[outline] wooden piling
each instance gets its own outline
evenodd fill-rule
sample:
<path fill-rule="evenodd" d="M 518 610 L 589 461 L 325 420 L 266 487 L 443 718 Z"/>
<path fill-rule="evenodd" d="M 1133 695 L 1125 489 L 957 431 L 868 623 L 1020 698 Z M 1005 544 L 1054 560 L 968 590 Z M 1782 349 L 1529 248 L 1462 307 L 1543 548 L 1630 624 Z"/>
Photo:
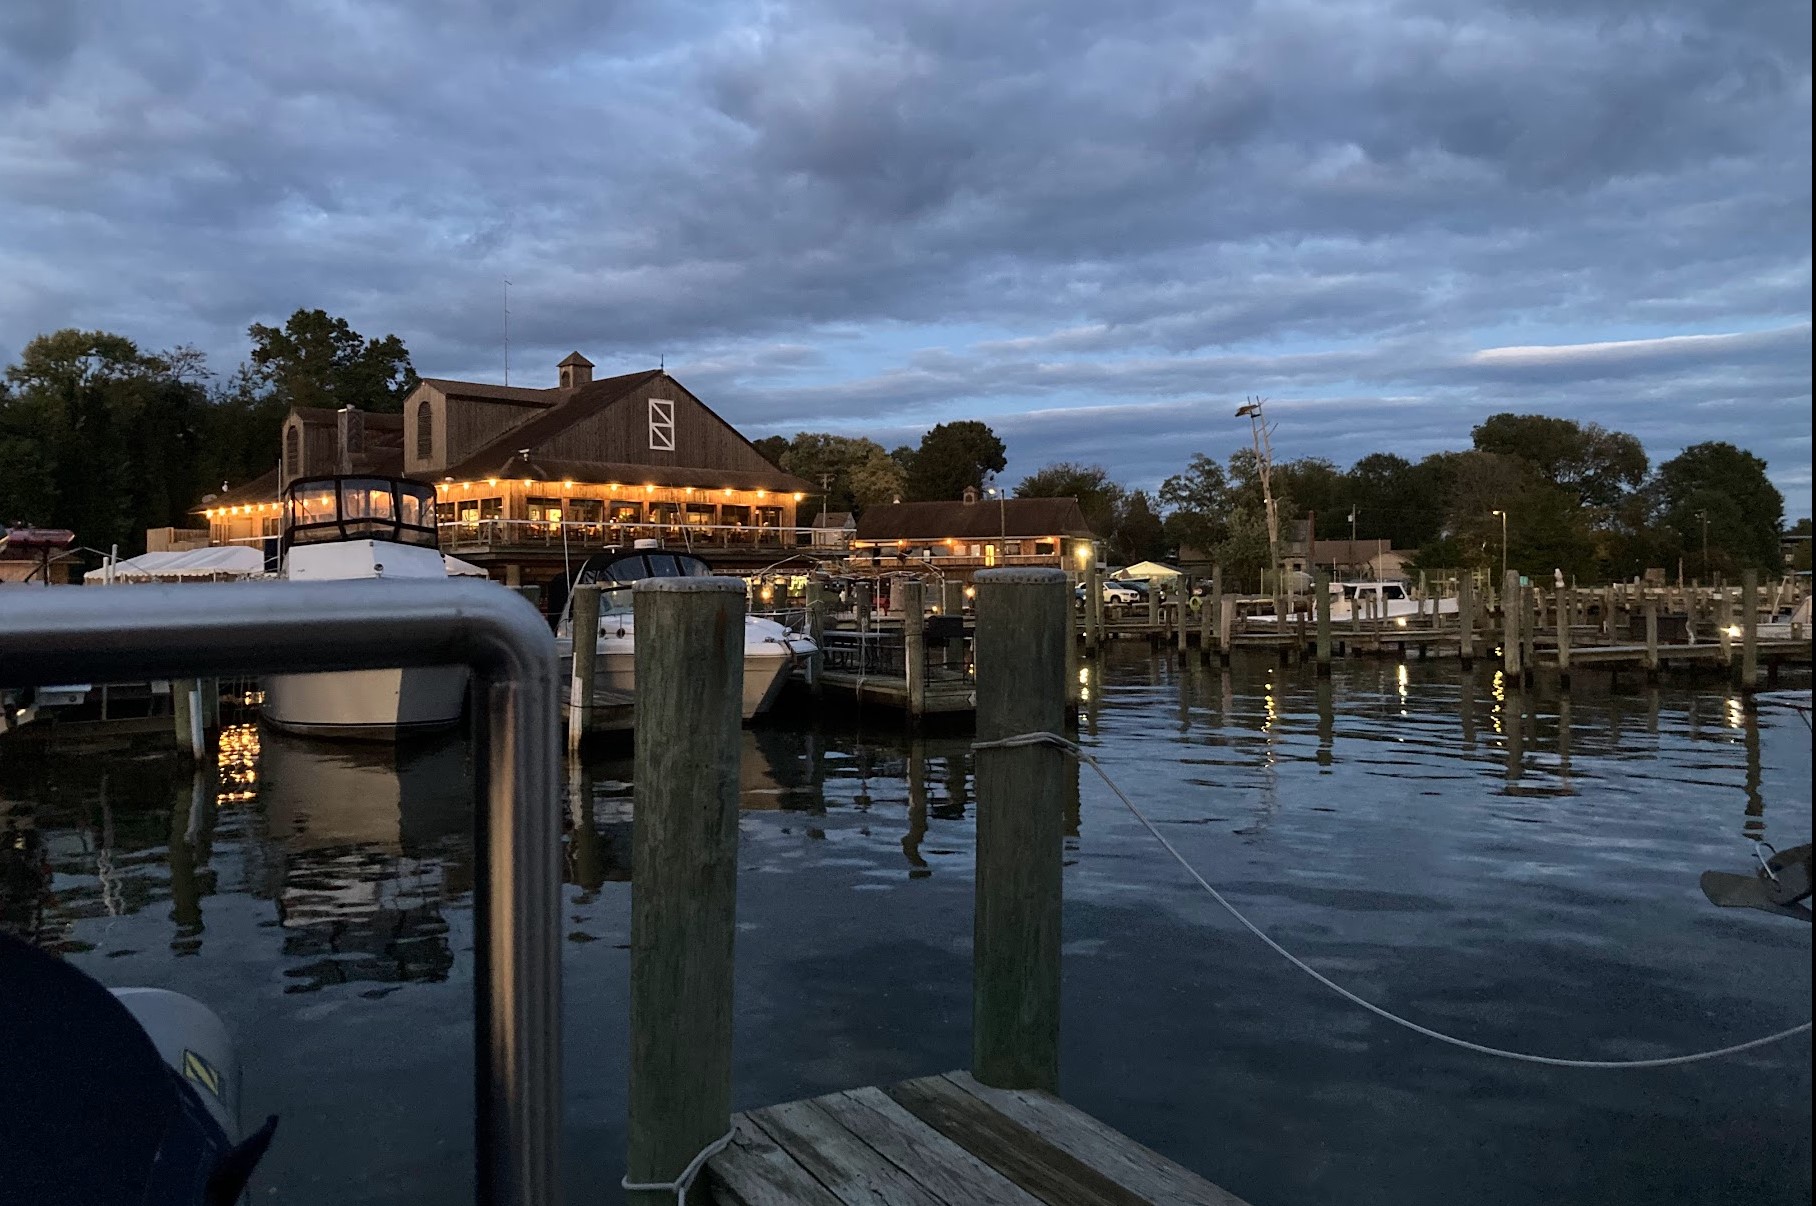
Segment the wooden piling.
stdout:
<path fill-rule="evenodd" d="M 1644 601 L 1645 649 L 1643 665 L 1647 681 L 1654 681 L 1658 677 L 1660 665 L 1659 646 L 1659 601 L 1656 595 L 1648 593 Z"/>
<path fill-rule="evenodd" d="M 1160 592 L 1158 583 L 1150 578 L 1146 595 L 1149 631 L 1148 635 L 1150 647 L 1157 647 L 1159 643 L 1160 625 Z"/>
<path fill-rule="evenodd" d="M 1503 647 L 1503 669 L 1506 676 L 1515 682 L 1520 681 L 1523 671 L 1522 662 L 1523 646 L 1521 638 L 1521 591 L 1517 572 L 1510 570 L 1505 575 L 1502 591 Z"/>
<path fill-rule="evenodd" d="M 998 1088 L 1057 1090 L 1060 992 L 1060 933 L 1064 776 L 1078 773 L 1060 750 L 1045 746 L 978 750 L 972 1068 L 976 1080 Z M 1063 571 L 1046 569 L 1004 569 L 978 574 L 977 729 L 980 743 L 1036 732 L 1060 732 L 1064 717 L 1063 653 L 1065 586 Z"/>
<path fill-rule="evenodd" d="M 1520 635 L 1522 643 L 1521 666 L 1524 681 L 1530 684 L 1533 680 L 1536 668 L 1536 639 L 1538 626 L 1536 618 L 1540 592 L 1537 588 L 1527 587 L 1519 591 L 1521 611 L 1520 624 Z"/>
<path fill-rule="evenodd" d="M 807 659 L 806 676 L 809 688 L 815 696 L 821 696 L 823 689 L 820 671 L 824 663 L 824 638 L 828 606 L 826 584 L 816 578 L 810 578 L 806 586 L 805 599 L 805 623 L 808 636 L 817 651 Z"/>
<path fill-rule="evenodd" d="M 599 628 L 600 590 L 597 584 L 584 584 L 574 587 L 570 605 L 572 648 L 567 736 L 567 751 L 570 756 L 578 753 L 592 714 L 595 693 Z"/>
<path fill-rule="evenodd" d="M 1219 596 L 1218 609 L 1217 648 L 1220 664 L 1227 666 L 1230 661 L 1235 612 L 1233 596 L 1227 594 Z"/>
<path fill-rule="evenodd" d="M 1189 605 L 1189 594 L 1182 590 L 1175 605 L 1176 622 L 1175 627 L 1176 651 L 1179 658 L 1183 660 L 1188 655 L 1190 625 L 1188 621 L 1190 616 Z"/>
<path fill-rule="evenodd" d="M 169 690 L 173 711 L 172 719 L 173 737 L 180 752 L 193 754 L 191 716 L 191 699 L 188 680 L 170 680 Z"/>
<path fill-rule="evenodd" d="M 1574 592 L 1567 588 L 1559 591 L 1555 608 L 1557 657 L 1561 685 L 1566 688 L 1570 685 L 1571 667 L 1571 628 L 1575 607 Z"/>
<path fill-rule="evenodd" d="M 941 581 L 941 614 L 952 617 L 962 617 L 964 609 L 964 583 L 954 577 Z"/>
<path fill-rule="evenodd" d="M 1719 590 L 1716 602 L 1716 622 L 1721 659 L 1729 674 L 1733 672 L 1733 650 L 1731 629 L 1733 622 L 1732 598 L 1725 587 Z"/>
<path fill-rule="evenodd" d="M 1465 571 L 1459 578 L 1458 589 L 1459 656 L 1463 669 L 1470 669 L 1473 665 L 1475 649 L 1475 604 L 1473 574 Z"/>
<path fill-rule="evenodd" d="M 700 1150 L 726 1132 L 730 1125 L 733 961 L 743 639 L 744 586 L 737 578 L 700 577 L 649 579 L 634 586 L 637 694 L 630 977 L 630 1039 L 627 1172 L 631 1182 L 667 1182 L 677 1177 Z M 666 1191 L 634 1191 L 625 1199 L 634 1206 L 672 1206 L 674 1193 Z"/>
<path fill-rule="evenodd" d="M 911 724 L 919 722 L 925 711 L 926 693 L 926 668 L 925 613 L 923 585 L 919 580 L 910 579 L 896 583 L 895 594 L 901 610 L 907 714 Z M 1076 645 L 1068 639 L 1061 656 L 1069 659 L 1076 656 Z"/>
<path fill-rule="evenodd" d="M 1314 589 L 1316 593 L 1314 603 L 1316 610 L 1316 672 L 1318 677 L 1329 677 L 1331 672 L 1332 648 L 1331 630 L 1330 575 L 1327 570 L 1318 570 L 1315 578 Z"/>
<path fill-rule="evenodd" d="M 1600 617 L 1603 640 L 1612 644 L 1615 634 L 1615 621 L 1614 600 L 1615 594 L 1613 585 L 1603 587 L 1601 603 L 1601 613 Z"/>
<path fill-rule="evenodd" d="M 1199 612 L 1199 660 L 1201 664 L 1208 664 L 1211 658 L 1214 641 L 1215 626 L 1218 608 L 1218 597 L 1214 589 L 1211 593 L 1201 596 L 1201 604 Z"/>
<path fill-rule="evenodd" d="M 1741 590 L 1741 606 L 1740 623 L 1742 631 L 1742 643 L 1740 689 L 1749 694 L 1758 688 L 1758 639 L 1759 597 L 1757 569 L 1743 570 Z"/>

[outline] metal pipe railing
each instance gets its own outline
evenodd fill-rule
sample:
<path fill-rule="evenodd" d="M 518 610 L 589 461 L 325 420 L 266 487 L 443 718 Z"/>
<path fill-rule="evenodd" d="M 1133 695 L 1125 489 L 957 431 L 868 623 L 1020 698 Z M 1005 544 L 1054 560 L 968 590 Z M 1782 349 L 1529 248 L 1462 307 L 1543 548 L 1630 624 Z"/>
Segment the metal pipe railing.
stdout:
<path fill-rule="evenodd" d="M 147 585 L 129 591 L 38 589 L 0 592 L 0 685 L 13 686 L 466 664 L 475 672 L 475 699 L 485 718 L 477 725 L 476 822 L 481 871 L 476 896 L 475 1050 L 477 1188 L 487 1206 L 553 1206 L 560 1200 L 560 836 L 557 798 L 556 657 L 552 633 L 535 609 L 515 594 L 483 581 L 393 580 L 316 583 L 235 583 L 209 586 Z"/>

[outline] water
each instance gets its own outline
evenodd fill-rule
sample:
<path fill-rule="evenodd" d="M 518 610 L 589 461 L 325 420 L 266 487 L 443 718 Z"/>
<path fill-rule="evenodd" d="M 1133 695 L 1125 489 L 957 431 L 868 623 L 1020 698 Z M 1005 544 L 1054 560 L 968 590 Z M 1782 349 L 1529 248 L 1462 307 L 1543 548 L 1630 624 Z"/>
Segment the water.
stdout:
<path fill-rule="evenodd" d="M 1276 937 L 1355 991 L 1428 1024 L 1490 1044 L 1580 1058 L 1638 1058 L 1726 1044 L 1809 1019 L 1811 930 L 1800 922 L 1708 905 L 1696 884 L 1702 869 L 1746 870 L 1753 834 L 1785 847 L 1810 839 L 1811 734 L 1791 712 L 1749 717 L 1724 695 L 1673 690 L 1500 698 L 1492 676 L 1375 662 L 1340 669 L 1334 684 L 1252 662 L 1228 675 L 1115 649 L 1096 684 L 1082 735 L 1188 858 Z M 470 1197 L 472 882 L 467 750 L 457 740 L 393 752 L 301 743 L 245 727 L 229 731 L 217 777 L 197 785 L 167 754 L 0 761 L 0 925 L 32 934 L 108 984 L 179 988 L 213 1004 L 243 1041 L 249 1113 L 279 1112 L 283 1123 L 256 1187 L 256 1201 L 444 1203 Z M 1235 927 L 1087 772 L 1068 811 L 1062 1075 L 1068 1099 L 1261 1206 L 1273 1203 L 1807 1203 L 1812 1198 L 1809 1038 L 1690 1069 L 1573 1072 L 1490 1060 L 1386 1026 L 1314 985 Z M 964 738 L 904 739 L 884 718 L 864 730 L 788 725 L 744 733 L 734 1095 L 740 1108 L 966 1065 L 975 798 Z M 594 759 L 577 787 L 592 816 L 570 836 L 564 904 L 568 1179 L 571 1200 L 615 1200 L 624 1142 L 631 770 L 626 759 Z"/>

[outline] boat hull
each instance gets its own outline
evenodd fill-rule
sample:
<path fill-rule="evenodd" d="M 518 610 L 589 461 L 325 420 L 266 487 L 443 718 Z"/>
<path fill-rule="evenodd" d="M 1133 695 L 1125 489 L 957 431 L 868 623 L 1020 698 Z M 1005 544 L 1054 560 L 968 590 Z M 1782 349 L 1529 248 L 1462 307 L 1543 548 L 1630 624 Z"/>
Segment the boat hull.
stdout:
<path fill-rule="evenodd" d="M 741 718 L 748 721 L 768 711 L 781 692 L 793 667 L 793 661 L 785 651 L 779 649 L 748 652 L 743 660 L 743 677 L 741 695 Z M 635 695 L 635 651 L 602 649 L 598 657 L 595 671 L 597 685 Z M 564 657 L 563 670 L 571 675 L 571 661 Z"/>
<path fill-rule="evenodd" d="M 444 666 L 269 676 L 263 680 L 262 718 L 281 730 L 308 736 L 371 740 L 393 740 L 400 735 L 448 728 L 459 721 L 464 707 L 468 676 L 466 667 Z"/>

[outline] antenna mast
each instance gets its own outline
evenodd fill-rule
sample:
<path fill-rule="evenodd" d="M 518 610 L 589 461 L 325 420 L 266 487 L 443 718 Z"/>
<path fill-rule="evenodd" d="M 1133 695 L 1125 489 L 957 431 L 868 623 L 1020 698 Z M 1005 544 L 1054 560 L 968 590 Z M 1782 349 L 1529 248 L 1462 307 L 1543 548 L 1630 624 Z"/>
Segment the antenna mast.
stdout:
<path fill-rule="evenodd" d="M 504 363 L 504 385 L 509 386 L 510 360 L 509 321 L 510 314 L 509 305 L 509 290 L 511 282 L 507 276 L 503 281 L 503 341 Z"/>

